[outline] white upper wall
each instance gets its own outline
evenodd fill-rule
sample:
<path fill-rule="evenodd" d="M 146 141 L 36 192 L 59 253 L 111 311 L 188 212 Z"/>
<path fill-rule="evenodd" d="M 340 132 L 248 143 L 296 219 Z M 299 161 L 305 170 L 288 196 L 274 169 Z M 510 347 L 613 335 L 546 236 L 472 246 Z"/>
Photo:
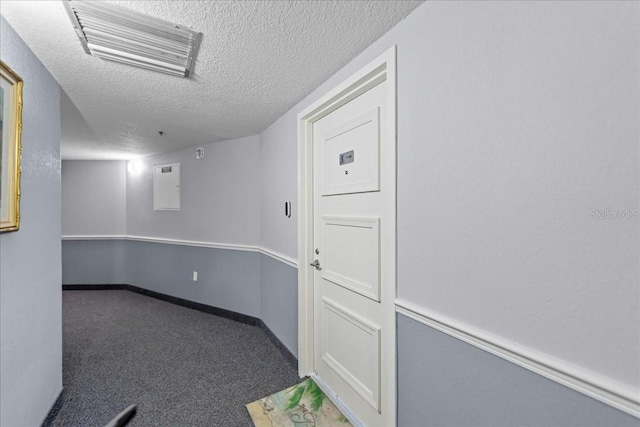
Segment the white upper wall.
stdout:
<path fill-rule="evenodd" d="M 137 161 L 144 169 L 140 172 L 127 172 L 127 235 L 154 237 L 239 245 L 259 245 L 260 168 L 258 135 L 234 140 L 211 143 L 204 146 L 205 158 L 198 161 L 195 157 L 195 148 L 191 148 L 142 158 Z M 153 211 L 153 166 L 170 163 L 181 163 L 181 211 Z"/>
<path fill-rule="evenodd" d="M 124 235 L 126 231 L 126 165 L 124 161 L 82 161 L 64 160 L 62 164 L 62 235 Z"/>
<path fill-rule="evenodd" d="M 638 3 L 585 2 L 435 3 L 425 6 L 401 28 L 404 42 L 399 49 L 399 93 L 398 294 L 401 298 L 605 376 L 640 390 L 639 198 L 639 51 Z M 593 219 L 590 210 L 636 210 L 635 219 Z"/>
<path fill-rule="evenodd" d="M 298 186 L 297 173 L 297 130 L 295 122 L 297 111 L 292 110 L 280 119 L 260 135 L 260 158 L 261 164 L 260 191 L 261 201 L 260 210 L 261 232 L 260 246 L 287 256 L 293 259 L 297 259 L 297 190 Z M 292 213 L 290 218 L 286 217 L 284 205 L 285 201 L 290 201 L 292 205 Z"/>
<path fill-rule="evenodd" d="M 394 44 L 398 46 L 398 297 L 416 305 L 569 364 L 586 373 L 594 373 L 624 388 L 640 391 L 640 338 L 639 249 L 640 223 L 639 219 L 592 219 L 592 211 L 639 210 L 639 184 L 639 2 L 427 2 L 261 134 L 262 172 L 262 246 L 295 257 L 297 241 L 295 221 L 284 221 L 279 204 L 296 196 L 291 184 L 296 178 L 296 114 Z"/>

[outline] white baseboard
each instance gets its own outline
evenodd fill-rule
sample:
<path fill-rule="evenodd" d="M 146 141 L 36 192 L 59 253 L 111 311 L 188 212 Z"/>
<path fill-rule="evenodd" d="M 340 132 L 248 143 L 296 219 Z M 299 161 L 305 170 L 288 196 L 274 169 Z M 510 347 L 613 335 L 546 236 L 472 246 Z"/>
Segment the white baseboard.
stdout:
<path fill-rule="evenodd" d="M 410 303 L 401 299 L 396 299 L 396 312 L 472 345 L 577 391 L 636 417 L 640 418 L 640 393 L 634 389 L 611 379 L 576 366 L 497 336 L 490 334 L 472 326 L 459 322 Z"/>

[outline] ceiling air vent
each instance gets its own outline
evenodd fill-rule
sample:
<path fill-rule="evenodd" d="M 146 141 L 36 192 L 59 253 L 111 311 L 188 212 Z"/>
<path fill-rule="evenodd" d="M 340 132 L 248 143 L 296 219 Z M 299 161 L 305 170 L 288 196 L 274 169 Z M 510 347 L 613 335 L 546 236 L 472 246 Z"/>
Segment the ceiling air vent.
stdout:
<path fill-rule="evenodd" d="M 183 77 L 189 77 L 192 73 L 202 34 L 180 25 L 178 25 L 115 5 L 104 2 L 94 2 L 74 0 L 66 0 L 65 6 L 86 53 L 104 59 Z"/>

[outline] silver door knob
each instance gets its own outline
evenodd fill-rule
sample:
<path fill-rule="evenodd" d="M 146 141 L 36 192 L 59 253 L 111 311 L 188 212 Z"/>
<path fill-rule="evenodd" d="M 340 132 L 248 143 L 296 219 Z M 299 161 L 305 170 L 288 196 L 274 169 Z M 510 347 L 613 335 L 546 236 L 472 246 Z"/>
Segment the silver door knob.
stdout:
<path fill-rule="evenodd" d="M 314 267 L 318 270 L 321 270 L 322 269 L 320 265 L 319 260 L 316 259 L 313 263 L 309 264 Z"/>

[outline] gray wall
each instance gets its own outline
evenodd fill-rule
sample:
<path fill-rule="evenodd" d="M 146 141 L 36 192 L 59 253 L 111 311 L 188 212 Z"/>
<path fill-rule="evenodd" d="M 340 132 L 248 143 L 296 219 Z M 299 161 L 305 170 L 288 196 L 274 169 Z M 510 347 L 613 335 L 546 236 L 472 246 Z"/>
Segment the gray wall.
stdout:
<path fill-rule="evenodd" d="M 427 2 L 259 135 L 258 174 L 227 186 L 246 192 L 255 184 L 257 231 L 236 232 L 238 222 L 205 207 L 201 214 L 181 216 L 150 213 L 150 180 L 141 186 L 128 179 L 128 218 L 138 224 L 127 233 L 223 242 L 223 237 L 243 236 L 233 243 L 250 242 L 295 258 L 297 254 L 296 221 L 282 216 L 282 202 L 296 199 L 296 114 L 395 43 L 398 55 L 398 297 L 422 308 L 564 363 L 587 377 L 593 374 L 614 385 L 640 390 L 640 371 L 639 219 L 593 219 L 591 210 L 639 210 L 638 127 L 639 3 L 629 2 Z M 399 419 L 411 422 L 422 417 L 422 405 L 402 401 L 422 392 L 414 384 L 446 389 L 448 379 L 429 369 L 415 369 L 411 382 L 399 380 Z M 264 290 L 285 294 L 295 286 L 294 279 L 262 265 L 260 312 L 265 317 L 296 311 L 294 302 L 274 299 Z M 430 337 L 412 329 L 402 343 L 399 370 L 406 373 L 411 356 L 417 361 Z M 443 402 L 432 416 L 444 422 L 451 411 L 463 411 L 462 417 L 474 417 L 472 397 L 465 395 L 456 402 Z M 578 406 L 571 402 L 583 396 L 565 388 L 558 396 L 571 407 L 589 414 L 602 404 L 590 398 Z M 557 415 L 556 424 L 567 420 L 555 405 L 543 400 L 535 404 Z M 223 197 L 225 186 L 217 176 L 206 177 L 213 191 Z M 271 318 L 269 327 L 282 331 L 290 318 Z M 621 412 L 598 412 L 610 423 L 617 423 Z M 527 391 L 530 377 L 518 376 Z M 405 337 L 406 324 L 400 322 L 398 334 Z M 469 352 L 469 358 L 481 358 L 482 352 Z M 180 156 L 168 155 L 157 158 L 172 161 Z M 488 400 L 486 404 L 501 407 L 499 402 Z M 240 158 L 226 160 L 235 165 Z M 575 424 L 585 420 L 578 414 Z"/>
<path fill-rule="evenodd" d="M 482 427 L 540 426 L 551 427 L 590 426 L 596 427 L 639 426 L 639 420 L 521 367 L 402 315 L 398 315 L 398 425 L 405 427 L 431 426 Z"/>
<path fill-rule="evenodd" d="M 297 128 L 293 126 L 281 126 L 274 124 L 259 136 L 260 146 L 260 246 L 297 260 L 297 147 L 290 141 L 295 141 Z M 291 352 L 297 356 L 298 284 L 297 269 L 267 256 L 263 256 L 261 276 L 261 299 L 262 319 Z M 287 218 L 284 214 L 284 205 L 285 201 L 291 201 L 293 210 L 291 217 Z M 277 123 L 287 123 L 290 116 L 295 113 L 291 110 L 285 118 L 280 118 Z"/>
<path fill-rule="evenodd" d="M 297 260 L 297 182 L 297 129 L 295 121 L 295 117 L 298 111 L 294 108 L 260 135 L 260 156 L 261 160 L 260 193 L 261 200 L 260 209 L 261 232 L 260 241 L 261 246 Z M 284 201 L 291 201 L 293 210 L 291 218 L 284 217 Z"/>
<path fill-rule="evenodd" d="M 297 356 L 297 269 L 257 252 L 231 250 L 116 239 L 112 240 L 66 240 L 62 242 L 63 258 L 62 284 L 73 285 L 128 284 L 169 295 L 261 318 L 273 332 L 293 354 Z M 198 271 L 198 282 L 192 282 L 192 271 Z"/>
<path fill-rule="evenodd" d="M 62 284 L 128 284 L 127 267 L 129 261 L 127 257 L 127 240 L 62 240 Z"/>
<path fill-rule="evenodd" d="M 20 230 L 0 235 L 0 426 L 40 425 L 62 389 L 61 288 L 61 250 L 60 246 L 61 220 L 61 186 L 59 153 L 60 135 L 60 89 L 57 83 L 2 17 L 0 18 L 0 33 L 2 60 L 24 79 L 23 102 L 22 160 Z"/>
<path fill-rule="evenodd" d="M 126 163 L 122 161 L 73 161 L 67 160 L 62 162 L 62 235 L 124 235 L 126 231 Z"/>
<path fill-rule="evenodd" d="M 576 366 L 585 372 L 595 372 L 640 392 L 640 220 L 634 219 L 597 220 L 591 217 L 590 210 L 639 210 L 640 31 L 638 2 L 545 2 L 451 3 L 429 2 L 406 20 L 399 36 L 398 297 Z"/>
<path fill-rule="evenodd" d="M 238 251 L 132 241 L 127 244 L 127 283 L 136 286 L 173 296 L 221 308 L 260 318 L 260 254 L 255 252 Z M 194 270 L 198 271 L 198 282 L 192 282 L 192 274 Z"/>
<path fill-rule="evenodd" d="M 298 312 L 297 308 L 298 302 L 298 288 L 297 269 L 263 254 L 261 260 L 260 282 L 261 304 L 261 318 L 289 350 L 293 354 L 297 356 L 298 352 Z"/>
<path fill-rule="evenodd" d="M 261 149 L 278 162 L 278 173 L 266 168 L 272 188 L 263 188 L 265 200 L 289 195 L 290 180 L 296 176 L 296 162 L 285 161 L 296 148 L 296 114 L 393 45 L 397 45 L 398 104 L 398 297 L 428 312 L 439 314 L 568 365 L 585 376 L 598 376 L 621 389 L 640 391 L 640 357 L 639 218 L 594 220 L 590 210 L 639 210 L 639 47 L 638 2 L 426 2 L 261 134 Z M 293 254 L 298 250 L 294 224 L 272 216 L 262 205 L 263 246 L 276 245 L 282 253 Z M 417 372 L 428 383 L 428 373 Z"/>
<path fill-rule="evenodd" d="M 63 235 L 124 235 L 197 241 L 222 244 L 259 246 L 260 236 L 261 175 L 262 156 L 257 136 L 205 145 L 205 159 L 196 161 L 193 148 L 141 158 L 135 161 L 137 172 L 127 172 L 125 161 L 63 161 Z M 63 245 L 63 284 L 115 284 L 124 283 L 261 318 L 293 353 L 297 355 L 297 269 L 258 253 L 122 240 L 96 240 L 78 241 L 64 240 Z M 151 171 L 154 165 L 181 162 L 182 209 L 177 212 L 154 212 L 152 193 L 153 183 Z M 282 202 L 278 201 L 273 207 L 284 220 Z M 192 282 L 192 271 L 198 271 L 199 282 Z M 119 217 L 109 222 L 110 215 L 102 216 L 103 211 Z"/>
<path fill-rule="evenodd" d="M 127 234 L 140 236 L 157 237 L 231 244 L 257 245 L 259 241 L 259 172 L 260 168 L 258 136 L 244 138 L 205 145 L 205 158 L 199 161 L 195 157 L 195 149 L 187 149 L 138 159 L 142 172 L 127 174 Z M 152 171 L 154 165 L 181 162 L 181 211 L 153 211 L 153 186 Z"/>

